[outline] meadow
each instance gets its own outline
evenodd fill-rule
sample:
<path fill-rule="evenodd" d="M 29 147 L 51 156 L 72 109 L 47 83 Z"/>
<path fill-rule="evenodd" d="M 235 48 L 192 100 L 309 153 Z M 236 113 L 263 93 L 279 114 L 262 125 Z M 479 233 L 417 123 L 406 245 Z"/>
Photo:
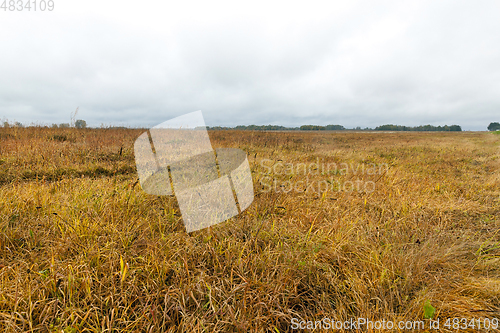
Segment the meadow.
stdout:
<path fill-rule="evenodd" d="M 312 132 L 208 131 L 213 147 L 239 148 L 247 152 L 254 184 L 255 200 L 243 213 L 215 226 L 186 234 L 175 196 L 151 196 L 141 190 L 135 167 L 133 142 L 145 130 L 133 129 L 0 128 L 0 331 L 5 332 L 290 332 L 294 322 L 364 318 L 372 321 L 423 322 L 440 319 L 440 331 L 458 331 L 444 325 L 448 319 L 467 318 L 467 325 L 459 331 L 481 332 L 477 325 L 500 317 L 500 135 L 481 132 Z M 357 331 L 381 331 L 364 327 Z"/>

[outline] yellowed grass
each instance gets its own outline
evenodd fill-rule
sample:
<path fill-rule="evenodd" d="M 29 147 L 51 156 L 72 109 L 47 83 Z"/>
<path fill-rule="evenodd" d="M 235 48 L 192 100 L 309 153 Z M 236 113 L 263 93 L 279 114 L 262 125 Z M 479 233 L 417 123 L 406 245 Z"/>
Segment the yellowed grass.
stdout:
<path fill-rule="evenodd" d="M 500 318 L 500 136 L 488 133 L 454 133 L 246 132 L 229 131 L 209 132 L 214 147 L 237 147 L 247 151 L 254 181 L 255 201 L 243 214 L 211 228 L 186 235 L 175 197 L 151 197 L 140 190 L 134 164 L 133 143 L 141 130 L 108 129 L 90 130 L 31 128 L 2 128 L 0 132 L 0 327 L 2 331 L 127 332 L 286 332 L 291 330 L 291 319 L 320 320 L 326 317 L 343 321 L 359 317 L 375 320 L 423 320 L 423 304 L 429 299 L 442 323 L 448 318 Z M 318 160 L 327 163 L 349 163 L 353 165 L 388 164 L 384 174 L 269 174 L 263 166 L 279 163 L 313 163 Z M 308 177 L 313 181 L 332 179 L 342 182 L 359 179 L 376 183 L 374 192 L 264 191 L 266 177 L 296 184 Z"/>

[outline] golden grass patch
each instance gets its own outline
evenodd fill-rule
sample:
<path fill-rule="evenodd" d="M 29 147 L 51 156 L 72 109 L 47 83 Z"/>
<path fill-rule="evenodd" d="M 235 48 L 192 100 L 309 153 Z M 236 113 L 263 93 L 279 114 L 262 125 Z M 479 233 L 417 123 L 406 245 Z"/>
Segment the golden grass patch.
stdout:
<path fill-rule="evenodd" d="M 169 332 L 290 331 L 292 319 L 307 320 L 363 318 L 393 320 L 423 320 L 423 303 L 430 301 L 438 318 L 499 318 L 500 198 L 499 137 L 488 133 L 397 133 L 209 131 L 213 147 L 235 147 L 247 151 L 254 182 L 255 200 L 243 214 L 208 229 L 186 235 L 175 197 L 158 197 L 145 194 L 137 183 L 132 144 L 141 131 L 122 129 L 91 129 L 1 128 L 0 133 L 0 326 L 2 331 L 137 332 Z M 354 166 L 346 171 L 315 169 L 316 162 Z M 361 191 L 346 185 L 358 181 L 375 183 L 373 191 Z M 307 164 L 307 172 L 284 172 L 278 166 Z M 372 165 L 386 165 L 382 172 L 369 174 L 367 170 Z M 308 190 L 306 181 L 329 185 Z"/>

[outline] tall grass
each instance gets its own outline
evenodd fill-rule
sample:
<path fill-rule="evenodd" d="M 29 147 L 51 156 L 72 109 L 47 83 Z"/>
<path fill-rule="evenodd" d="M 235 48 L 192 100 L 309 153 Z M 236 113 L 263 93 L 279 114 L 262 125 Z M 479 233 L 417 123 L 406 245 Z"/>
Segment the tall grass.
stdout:
<path fill-rule="evenodd" d="M 0 128 L 0 326 L 2 331 L 127 332 L 286 332 L 291 330 L 291 319 L 320 320 L 326 317 L 343 321 L 359 317 L 375 320 L 424 320 L 423 306 L 427 302 L 437 309 L 434 318 L 490 318 L 500 316 L 500 197 L 499 138 L 483 133 L 276 133 L 241 131 L 214 131 L 209 133 L 214 147 L 237 147 L 247 151 L 254 181 L 255 201 L 244 213 L 211 228 L 186 235 L 175 197 L 158 197 L 145 194 L 137 183 L 133 153 L 133 141 L 142 131 L 126 129 L 88 129 Z M 360 179 L 376 183 L 374 192 L 263 191 L 266 171 L 262 163 L 313 163 L 319 159 L 325 163 L 388 164 L 388 170 L 382 174 L 272 174 L 280 182 L 319 181 L 331 176 L 340 181 Z"/>

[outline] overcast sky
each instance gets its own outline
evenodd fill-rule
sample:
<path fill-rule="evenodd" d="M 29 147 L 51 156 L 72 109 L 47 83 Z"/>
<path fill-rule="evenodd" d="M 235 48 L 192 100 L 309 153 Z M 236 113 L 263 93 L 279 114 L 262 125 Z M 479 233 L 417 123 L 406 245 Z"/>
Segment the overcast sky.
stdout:
<path fill-rule="evenodd" d="M 90 125 L 152 126 L 185 113 L 202 110 L 207 125 L 278 124 L 286 126 L 340 124 L 346 127 L 373 127 L 388 123 L 413 126 L 422 124 L 445 125 L 460 124 L 464 130 L 484 130 L 491 121 L 500 121 L 500 1 L 337 1 L 311 2 L 269 1 L 240 3 L 236 1 L 69 1 L 54 0 L 54 11 L 0 11 L 0 117 L 15 122 L 47 124 L 69 122 L 71 113 L 79 106 L 78 119 L 84 119 Z"/>

